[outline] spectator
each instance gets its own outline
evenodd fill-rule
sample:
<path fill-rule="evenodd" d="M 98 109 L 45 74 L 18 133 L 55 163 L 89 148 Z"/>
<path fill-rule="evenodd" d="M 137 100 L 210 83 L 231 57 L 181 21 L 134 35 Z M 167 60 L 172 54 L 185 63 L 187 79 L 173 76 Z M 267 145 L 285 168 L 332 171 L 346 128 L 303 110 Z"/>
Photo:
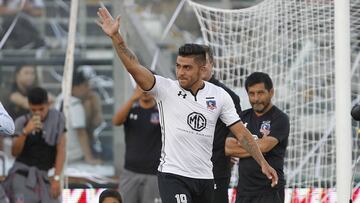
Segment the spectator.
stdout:
<path fill-rule="evenodd" d="M 5 48 L 11 48 L 15 49 L 22 48 L 38 48 L 44 46 L 45 42 L 43 38 L 32 21 L 34 20 L 33 17 L 37 17 L 43 15 L 44 3 L 42 0 L 26 0 L 22 11 L 21 8 L 21 0 L 0 0 L 0 15 L 4 16 L 2 28 L 0 34 L 0 39 L 2 39 L 5 34 L 10 27 L 17 13 L 21 12 L 14 28 L 5 44 Z"/>
<path fill-rule="evenodd" d="M 12 149 L 12 155 L 16 157 L 16 161 L 10 170 L 7 178 L 4 183 L 4 187 L 11 202 L 42 202 L 51 203 L 59 202 L 59 198 L 61 193 L 60 179 L 65 159 L 65 121 L 62 113 L 54 109 L 50 109 L 46 90 L 37 87 L 30 90 L 28 96 L 29 104 L 31 112 L 20 117 L 15 122 L 15 132 L 16 138 L 14 138 Z M 55 176 L 50 180 L 48 176 L 48 170 L 55 167 Z"/>
<path fill-rule="evenodd" d="M 6 95 L 7 95 L 6 99 L 4 103 L 5 108 L 7 109 L 10 116 L 14 119 L 29 112 L 29 106 L 27 96 L 28 90 L 37 85 L 36 79 L 35 68 L 33 65 L 23 65 L 16 67 L 15 71 L 13 84 L 11 85 L 10 90 Z"/>
<path fill-rule="evenodd" d="M 121 196 L 118 191 L 114 190 L 106 189 L 108 190 L 104 190 L 100 195 L 99 199 L 99 203 L 122 203 L 122 199 Z"/>
<path fill-rule="evenodd" d="M 125 202 L 152 203 L 159 201 L 160 197 L 158 188 L 157 173 L 157 168 L 160 162 L 161 140 L 161 131 L 158 111 L 155 99 L 149 94 L 137 87 L 132 96 L 121 108 L 114 117 L 112 121 L 114 125 L 120 125 L 124 124 L 126 149 L 125 154 L 125 168 L 120 179 L 120 190 Z"/>
<path fill-rule="evenodd" d="M 100 159 L 95 158 L 91 149 L 90 141 L 89 136 L 86 130 L 86 115 L 84 107 L 81 101 L 87 98 L 90 92 L 90 86 L 88 80 L 81 71 L 75 71 L 73 77 L 72 95 L 70 99 L 70 108 L 69 112 L 70 114 L 68 119 L 69 123 L 68 136 L 69 141 L 67 147 L 68 156 L 68 160 L 71 162 L 79 160 L 84 159 L 86 163 L 94 165 L 102 163 Z M 63 109 L 63 97 L 64 96 L 60 95 L 57 100 L 57 106 L 60 111 L 64 110 Z"/>
<path fill-rule="evenodd" d="M 102 152 L 101 145 L 100 143 L 100 146 L 96 146 L 96 142 L 99 141 L 95 134 L 96 133 L 95 131 L 99 126 L 103 126 L 104 121 L 102 113 L 102 110 L 101 99 L 97 92 L 92 89 L 92 82 L 91 82 L 96 76 L 96 74 L 92 67 L 88 66 L 82 66 L 77 69 L 77 71 L 81 72 L 90 83 L 91 87 L 90 91 L 89 92 L 86 97 L 82 99 L 82 103 L 84 107 L 86 118 L 86 131 L 89 137 L 89 141 L 91 146 L 91 150 L 95 153 L 99 153 Z"/>

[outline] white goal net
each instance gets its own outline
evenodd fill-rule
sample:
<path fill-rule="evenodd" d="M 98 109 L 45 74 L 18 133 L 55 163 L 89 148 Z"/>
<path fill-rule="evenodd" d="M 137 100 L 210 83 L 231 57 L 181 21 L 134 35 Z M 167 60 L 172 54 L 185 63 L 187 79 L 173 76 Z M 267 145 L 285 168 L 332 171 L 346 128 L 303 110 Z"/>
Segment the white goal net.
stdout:
<path fill-rule="evenodd" d="M 235 10 L 226 10 L 208 7 L 189 1 L 197 16 L 205 43 L 213 49 L 215 60 L 215 77 L 234 89 L 242 87 L 246 76 L 255 71 L 267 72 L 273 79 L 275 90 L 274 104 L 289 114 L 291 127 L 285 167 L 287 187 L 295 188 L 312 187 L 333 188 L 336 184 L 335 166 L 336 162 L 335 133 L 335 101 L 334 38 L 334 2 L 330 0 L 266 0 L 250 8 Z M 353 101 L 360 97 L 360 25 L 360 1 L 352 1 L 352 46 L 353 50 L 352 85 Z M 353 164 L 360 153 L 357 128 L 360 124 L 353 122 L 353 139 Z"/>

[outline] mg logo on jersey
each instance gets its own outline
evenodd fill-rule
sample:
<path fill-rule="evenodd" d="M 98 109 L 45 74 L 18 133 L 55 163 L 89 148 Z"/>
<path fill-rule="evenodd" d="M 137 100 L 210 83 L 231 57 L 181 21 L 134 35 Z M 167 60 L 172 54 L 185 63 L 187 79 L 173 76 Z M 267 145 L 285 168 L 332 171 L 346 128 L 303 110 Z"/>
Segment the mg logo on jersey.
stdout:
<path fill-rule="evenodd" d="M 193 130 L 198 131 L 202 131 L 206 126 L 206 118 L 200 113 L 194 112 L 190 114 L 189 114 L 187 118 L 187 122 L 188 124 Z"/>

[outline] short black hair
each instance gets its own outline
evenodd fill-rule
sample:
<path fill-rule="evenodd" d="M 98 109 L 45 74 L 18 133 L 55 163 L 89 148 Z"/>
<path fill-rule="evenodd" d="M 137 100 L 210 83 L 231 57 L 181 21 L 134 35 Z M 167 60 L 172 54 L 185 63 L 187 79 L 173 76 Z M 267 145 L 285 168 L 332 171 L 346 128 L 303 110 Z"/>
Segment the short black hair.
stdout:
<path fill-rule="evenodd" d="M 30 104 L 39 105 L 48 103 L 48 94 L 46 90 L 40 87 L 35 87 L 31 89 L 30 89 L 28 93 L 28 101 Z"/>
<path fill-rule="evenodd" d="M 78 69 L 75 69 L 73 73 L 72 86 L 77 86 L 82 84 L 86 82 L 88 82 L 89 79 L 87 78 L 83 72 L 84 71 L 82 71 Z"/>
<path fill-rule="evenodd" d="M 122 199 L 120 193 L 117 191 L 113 189 L 106 189 L 108 190 L 104 190 L 100 195 L 99 199 L 99 203 L 103 203 L 103 202 L 107 197 L 111 197 L 116 199 L 121 203 L 122 203 Z"/>
<path fill-rule="evenodd" d="M 273 83 L 270 77 L 267 73 L 259 72 L 255 72 L 251 74 L 246 78 L 245 85 L 246 91 L 248 91 L 248 88 L 256 84 L 263 83 L 264 83 L 265 88 L 269 91 L 273 88 Z"/>
<path fill-rule="evenodd" d="M 194 57 L 194 61 L 198 64 L 201 65 L 205 65 L 206 63 L 206 51 L 203 46 L 204 45 L 196 44 L 184 44 L 184 45 L 180 47 L 178 51 L 178 55 L 183 57 L 187 57 L 191 56 Z"/>
<path fill-rule="evenodd" d="M 203 47 L 205 50 L 205 51 L 209 58 L 210 63 L 213 63 L 214 60 L 213 55 L 212 48 L 211 50 L 210 46 L 206 45 L 203 45 Z"/>

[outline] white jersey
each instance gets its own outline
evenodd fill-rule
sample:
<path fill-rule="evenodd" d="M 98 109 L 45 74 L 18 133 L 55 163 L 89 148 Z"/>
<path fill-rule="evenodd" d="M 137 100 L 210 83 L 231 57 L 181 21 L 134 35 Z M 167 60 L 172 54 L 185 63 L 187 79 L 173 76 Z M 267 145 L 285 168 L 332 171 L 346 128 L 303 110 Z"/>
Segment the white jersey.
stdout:
<path fill-rule="evenodd" d="M 3 106 L 1 102 L 0 103 L 0 136 L 5 135 L 13 135 L 15 129 L 14 122 L 7 112 Z"/>
<path fill-rule="evenodd" d="M 230 95 L 221 88 L 210 83 L 206 82 L 203 88 L 198 91 L 197 95 L 194 95 L 190 92 L 180 87 L 179 82 L 159 76 L 155 76 L 155 82 L 154 86 L 149 92 L 153 94 L 157 101 L 161 118 L 160 122 L 162 130 L 162 147 L 160 164 L 158 170 L 165 173 L 170 173 L 192 178 L 203 179 L 213 179 L 212 164 L 211 160 L 214 134 L 216 123 L 219 117 L 228 127 L 240 120 Z"/>

